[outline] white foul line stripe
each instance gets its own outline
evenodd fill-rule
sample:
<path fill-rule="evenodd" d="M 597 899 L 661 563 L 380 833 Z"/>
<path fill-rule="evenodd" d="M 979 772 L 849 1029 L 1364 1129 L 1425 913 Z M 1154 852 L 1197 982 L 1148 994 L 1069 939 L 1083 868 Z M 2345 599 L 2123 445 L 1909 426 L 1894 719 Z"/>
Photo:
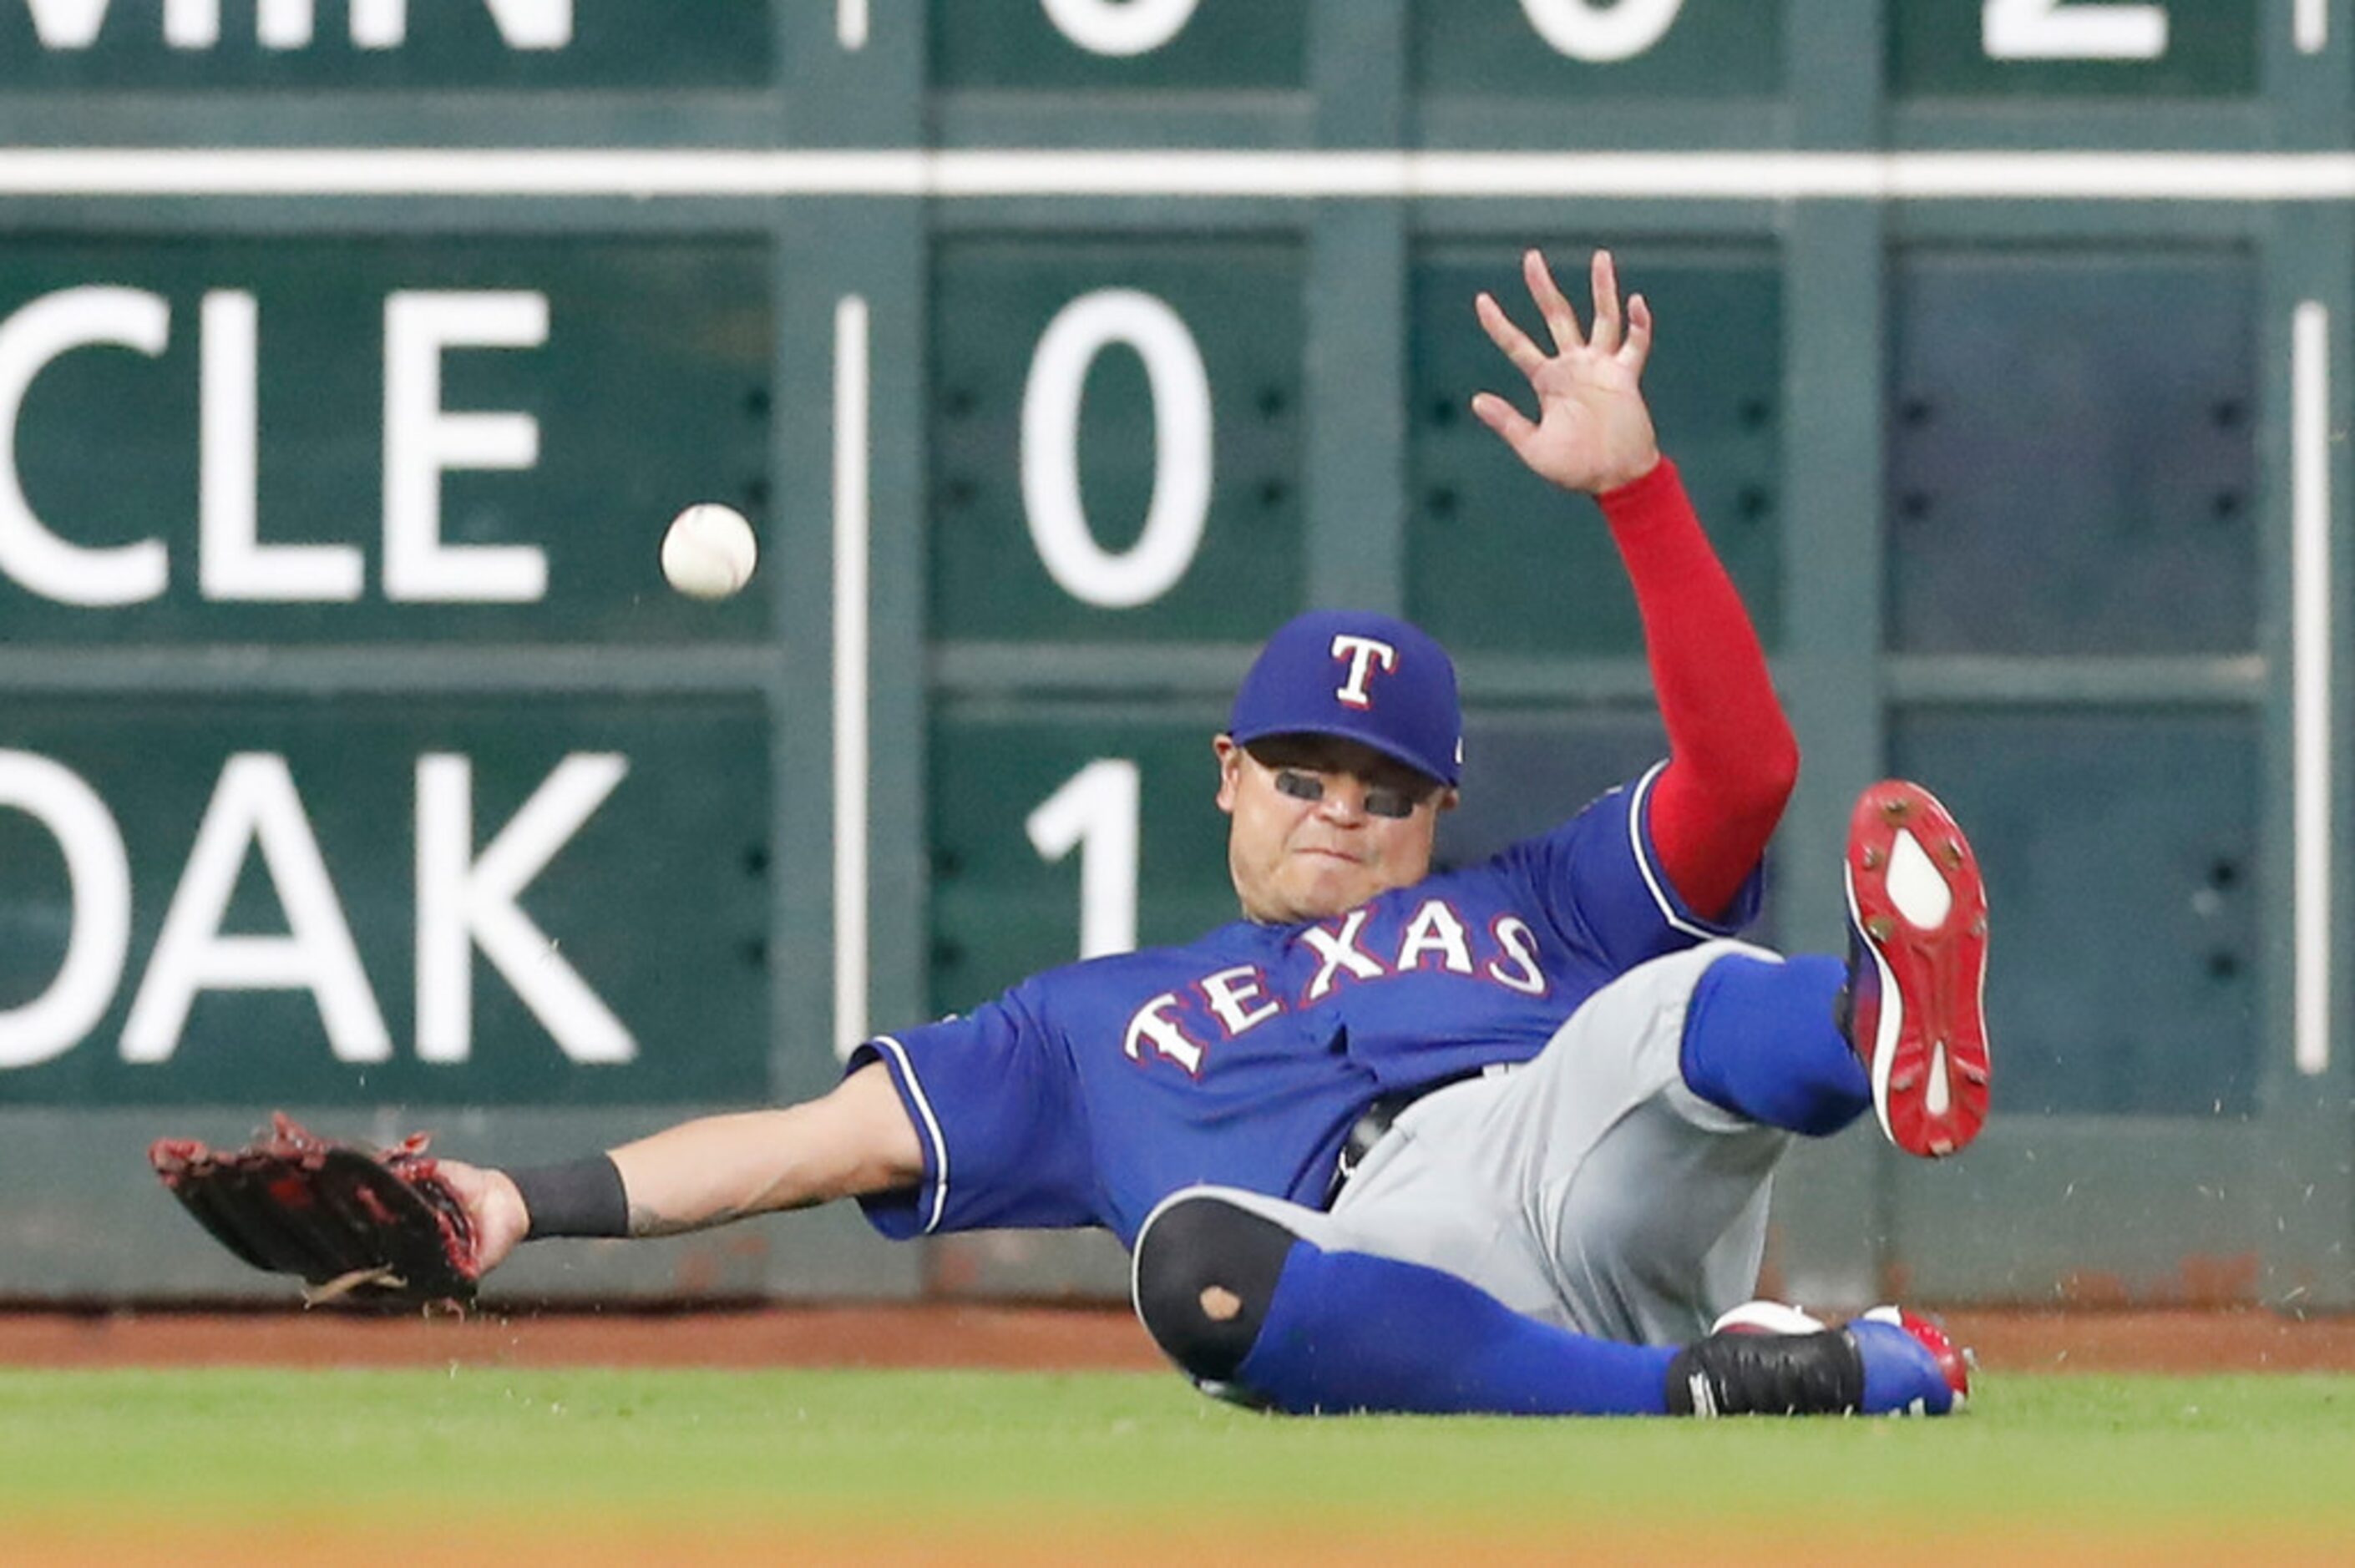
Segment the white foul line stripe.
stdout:
<path fill-rule="evenodd" d="M 1779 202 L 1799 199 L 2323 202 L 2355 200 L 2355 154 L 2028 153 L 1981 152 L 1813 153 L 1707 149 L 1646 153 L 905 150 L 292 148 L 12 148 L 0 153 L 0 196 L 153 196 L 900 197 L 1097 196 L 1424 199 L 1559 197 Z"/>
<path fill-rule="evenodd" d="M 868 1022 L 868 737 L 869 363 L 868 303 L 862 296 L 847 295 L 837 301 L 835 325 L 833 493 L 833 599 L 834 1022 L 837 1055 L 845 1061 L 866 1038 Z"/>
<path fill-rule="evenodd" d="M 2293 316 L 2291 430 L 2294 895 L 2294 1053 L 2297 1071 L 2310 1076 L 2327 1072 L 2330 1057 L 2331 895 L 2333 866 L 2331 776 L 2331 501 L 2329 488 L 2330 352 L 2328 311 L 2317 301 L 2299 302 Z"/>
<path fill-rule="evenodd" d="M 876 1036 L 870 1044 L 889 1051 L 898 1065 L 900 1078 L 916 1106 L 924 1134 L 933 1151 L 934 1185 L 930 1215 L 923 1221 L 922 1229 L 928 1234 L 937 1228 L 943 1214 L 949 1179 L 948 1151 L 937 1119 L 902 1044 L 891 1036 Z"/>

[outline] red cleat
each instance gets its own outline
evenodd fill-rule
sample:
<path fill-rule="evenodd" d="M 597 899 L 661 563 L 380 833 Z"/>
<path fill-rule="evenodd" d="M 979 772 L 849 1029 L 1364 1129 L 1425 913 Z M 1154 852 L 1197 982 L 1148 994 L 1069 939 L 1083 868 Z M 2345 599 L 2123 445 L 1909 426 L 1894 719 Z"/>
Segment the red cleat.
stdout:
<path fill-rule="evenodd" d="M 1976 857 L 1950 814 L 1924 788 L 1903 780 L 1886 780 L 1865 790 L 1850 817 L 1845 872 L 1851 935 L 1849 1036 L 1870 1074 L 1880 1126 L 1897 1148 L 1921 1158 L 1940 1158 L 1958 1152 L 1977 1135 L 1989 1110 L 1989 1058 L 1983 1000 L 1987 951 L 1987 896 Z"/>

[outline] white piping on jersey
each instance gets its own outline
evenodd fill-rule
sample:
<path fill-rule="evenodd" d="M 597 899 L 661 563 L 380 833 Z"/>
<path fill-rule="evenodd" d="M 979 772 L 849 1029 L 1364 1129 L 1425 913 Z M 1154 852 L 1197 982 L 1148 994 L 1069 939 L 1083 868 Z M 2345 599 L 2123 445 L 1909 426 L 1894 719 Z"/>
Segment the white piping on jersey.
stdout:
<path fill-rule="evenodd" d="M 948 1153 L 942 1130 L 903 1045 L 890 1036 L 875 1036 L 871 1044 L 890 1050 L 899 1065 L 900 1075 L 916 1105 L 934 1153 L 934 1187 L 931 1215 L 921 1227 L 926 1234 L 933 1232 L 940 1224 L 944 1209 L 949 1176 Z"/>
<path fill-rule="evenodd" d="M 1646 885 L 1666 922 L 1674 929 L 1706 940 L 1725 935 L 1723 929 L 1695 923 L 1681 917 L 1646 853 L 1642 825 L 1644 811 L 1651 786 L 1668 763 L 1664 760 L 1654 765 L 1636 784 L 1627 817 L 1632 851 Z"/>

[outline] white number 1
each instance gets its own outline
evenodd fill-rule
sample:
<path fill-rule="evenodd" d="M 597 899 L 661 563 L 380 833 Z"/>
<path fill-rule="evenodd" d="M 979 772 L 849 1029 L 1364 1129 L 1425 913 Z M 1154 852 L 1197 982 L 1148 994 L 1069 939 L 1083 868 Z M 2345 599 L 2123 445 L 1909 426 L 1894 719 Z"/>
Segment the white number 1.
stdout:
<path fill-rule="evenodd" d="M 1987 54 L 1993 59 L 2099 58 L 2109 59 L 2158 59 L 2167 52 L 2169 17 L 2164 5 L 2157 4 L 2073 4 L 2067 0 L 1984 0 L 1982 37 Z"/>
<path fill-rule="evenodd" d="M 1132 951 L 1136 944 L 1140 792 L 1138 766 L 1128 759 L 1099 758 L 1081 769 L 1029 814 L 1025 823 L 1029 841 L 1044 861 L 1060 863 L 1075 846 L 1081 850 L 1080 959 Z"/>

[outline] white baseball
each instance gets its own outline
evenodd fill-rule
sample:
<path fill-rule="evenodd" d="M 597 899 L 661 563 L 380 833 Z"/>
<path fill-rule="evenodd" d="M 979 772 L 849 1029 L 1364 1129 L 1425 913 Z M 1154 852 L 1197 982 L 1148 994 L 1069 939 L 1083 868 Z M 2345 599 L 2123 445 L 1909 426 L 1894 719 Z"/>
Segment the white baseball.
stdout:
<path fill-rule="evenodd" d="M 721 503 L 707 503 L 689 505 L 671 522 L 662 542 L 660 557 L 663 573 L 672 587 L 683 594 L 701 599 L 725 599 L 743 588 L 753 571 L 757 557 L 756 538 L 747 520 L 734 509 Z"/>

